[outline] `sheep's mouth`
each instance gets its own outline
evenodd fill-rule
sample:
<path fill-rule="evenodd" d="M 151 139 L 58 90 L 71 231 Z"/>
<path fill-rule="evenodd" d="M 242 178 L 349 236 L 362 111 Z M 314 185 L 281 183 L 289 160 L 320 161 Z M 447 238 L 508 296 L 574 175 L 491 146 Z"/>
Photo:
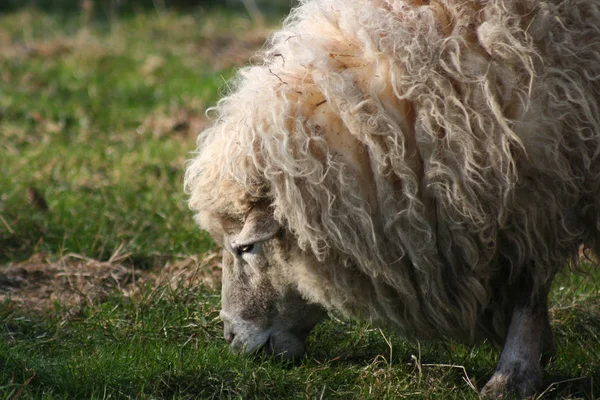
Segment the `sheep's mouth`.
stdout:
<path fill-rule="evenodd" d="M 231 342 L 230 347 L 231 351 L 239 355 L 244 354 L 250 356 L 265 356 L 276 359 L 288 361 L 301 358 L 305 351 L 305 341 L 307 334 L 304 333 L 300 334 L 288 331 L 281 331 L 277 332 L 270 332 L 259 340 L 252 340 L 252 338 L 245 338 L 246 340 L 237 337 Z"/>
<path fill-rule="evenodd" d="M 299 361 L 305 353 L 306 348 L 305 341 L 307 334 L 297 334 L 294 332 L 286 331 L 282 332 L 271 334 L 260 348 L 260 351 L 272 358 L 282 361 Z"/>
<path fill-rule="evenodd" d="M 279 351 L 275 348 L 273 340 L 270 334 L 263 343 L 252 348 L 248 348 L 244 349 L 241 353 L 245 353 L 251 357 L 258 357 L 258 358 L 266 356 L 269 357 L 279 357 L 286 358 L 286 350 Z"/>
<path fill-rule="evenodd" d="M 306 348 L 306 340 L 315 324 L 308 326 L 305 324 L 297 324 L 295 327 L 271 325 L 265 329 L 261 329 L 251 324 L 240 325 L 236 328 L 225 322 L 225 338 L 230 345 L 230 349 L 235 353 L 240 355 L 244 354 L 248 356 L 266 356 L 278 360 L 284 361 L 299 360 L 304 356 Z"/>

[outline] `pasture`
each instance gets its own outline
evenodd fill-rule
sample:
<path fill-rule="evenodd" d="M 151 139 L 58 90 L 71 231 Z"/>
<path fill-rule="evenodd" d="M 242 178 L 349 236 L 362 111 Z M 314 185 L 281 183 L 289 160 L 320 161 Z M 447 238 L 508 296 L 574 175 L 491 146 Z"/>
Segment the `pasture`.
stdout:
<path fill-rule="evenodd" d="M 226 90 L 228 77 L 257 50 L 284 15 L 281 6 L 263 14 L 263 24 L 250 18 L 244 8 L 184 7 L 169 9 L 156 2 L 151 6 L 94 9 L 92 1 L 54 7 L 0 7 L 0 398 L 88 399 L 122 398 L 399 399 L 478 399 L 477 391 L 493 373 L 498 352 L 488 342 L 472 347 L 452 342 L 423 343 L 406 341 L 389 331 L 333 315 L 310 335 L 307 355 L 295 366 L 268 360 L 263 357 L 236 357 L 228 351 L 219 318 L 219 255 L 210 237 L 195 226 L 182 189 L 184 165 L 194 147 L 197 133 L 208 123 L 203 112 Z M 551 316 L 558 347 L 557 356 L 545 370 L 545 390 L 538 398 L 594 399 L 600 397 L 600 269 L 589 268 L 587 274 L 558 276 L 553 292 Z"/>

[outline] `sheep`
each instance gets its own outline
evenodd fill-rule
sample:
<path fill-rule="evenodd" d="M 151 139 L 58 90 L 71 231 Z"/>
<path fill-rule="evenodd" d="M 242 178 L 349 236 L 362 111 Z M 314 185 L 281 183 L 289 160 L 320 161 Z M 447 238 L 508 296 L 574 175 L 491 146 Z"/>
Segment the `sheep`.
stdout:
<path fill-rule="evenodd" d="M 494 398 L 510 391 L 522 396 L 533 394 L 542 384 L 542 366 L 552 355 L 555 347 L 548 315 L 548 293 L 555 274 L 568 266 L 578 268 L 580 246 L 600 251 L 600 3 L 596 0 L 303 0 L 268 42 L 259 59 L 239 70 L 227 93 L 210 112 L 215 122 L 199 136 L 197 152 L 186 168 L 185 189 L 197 221 L 223 248 L 222 316 L 226 338 L 235 352 L 264 351 L 292 359 L 304 353 L 304 338 L 329 309 L 392 327 L 408 338 L 432 340 L 449 338 L 471 343 L 487 338 L 503 346 L 496 370 L 482 392 Z"/>

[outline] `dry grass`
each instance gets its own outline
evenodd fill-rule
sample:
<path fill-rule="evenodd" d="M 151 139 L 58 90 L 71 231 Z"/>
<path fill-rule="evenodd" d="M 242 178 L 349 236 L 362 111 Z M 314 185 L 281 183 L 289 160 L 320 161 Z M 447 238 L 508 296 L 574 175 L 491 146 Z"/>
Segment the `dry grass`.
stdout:
<path fill-rule="evenodd" d="M 267 38 L 270 31 L 263 28 L 254 28 L 246 32 L 242 36 L 212 32 L 212 34 L 200 40 L 197 44 L 197 48 L 202 57 L 206 59 L 212 67 L 219 70 L 226 69 L 244 64 L 260 49 Z"/>
<path fill-rule="evenodd" d="M 100 261 L 76 254 L 67 254 L 55 262 L 49 254 L 36 254 L 26 261 L 12 264 L 0 269 L 0 302 L 10 301 L 11 307 L 44 312 L 51 311 L 56 304 L 75 310 L 96 305 L 112 295 L 119 294 L 128 298 L 135 298 L 144 287 L 165 288 L 196 287 L 216 291 L 220 285 L 220 256 L 212 251 L 199 256 L 182 256 L 172 261 L 167 261 L 163 268 L 147 270 L 137 269 L 131 264 L 130 254 L 121 254 L 117 251 L 108 261 Z"/>
<path fill-rule="evenodd" d="M 209 123 L 204 114 L 200 110 L 204 107 L 195 107 L 191 105 L 184 107 L 170 107 L 164 110 L 158 110 L 144 120 L 143 124 L 138 127 L 137 132 L 139 134 L 149 133 L 155 138 L 159 138 L 167 136 L 196 137 Z"/>

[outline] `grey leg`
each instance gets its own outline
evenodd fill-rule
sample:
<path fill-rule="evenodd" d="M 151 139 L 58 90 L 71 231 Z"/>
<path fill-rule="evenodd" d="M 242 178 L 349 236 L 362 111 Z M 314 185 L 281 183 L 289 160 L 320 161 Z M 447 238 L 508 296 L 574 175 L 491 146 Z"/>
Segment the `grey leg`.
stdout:
<path fill-rule="evenodd" d="M 554 344 L 548 318 L 546 295 L 544 293 L 543 300 L 527 298 L 517 304 L 514 309 L 505 343 L 495 372 L 482 391 L 483 396 L 495 398 L 501 398 L 504 393 L 512 392 L 521 397 L 533 395 L 540 387 L 542 383 L 542 370 L 540 364 L 540 359 L 542 351 L 550 356 L 553 352 Z"/>

